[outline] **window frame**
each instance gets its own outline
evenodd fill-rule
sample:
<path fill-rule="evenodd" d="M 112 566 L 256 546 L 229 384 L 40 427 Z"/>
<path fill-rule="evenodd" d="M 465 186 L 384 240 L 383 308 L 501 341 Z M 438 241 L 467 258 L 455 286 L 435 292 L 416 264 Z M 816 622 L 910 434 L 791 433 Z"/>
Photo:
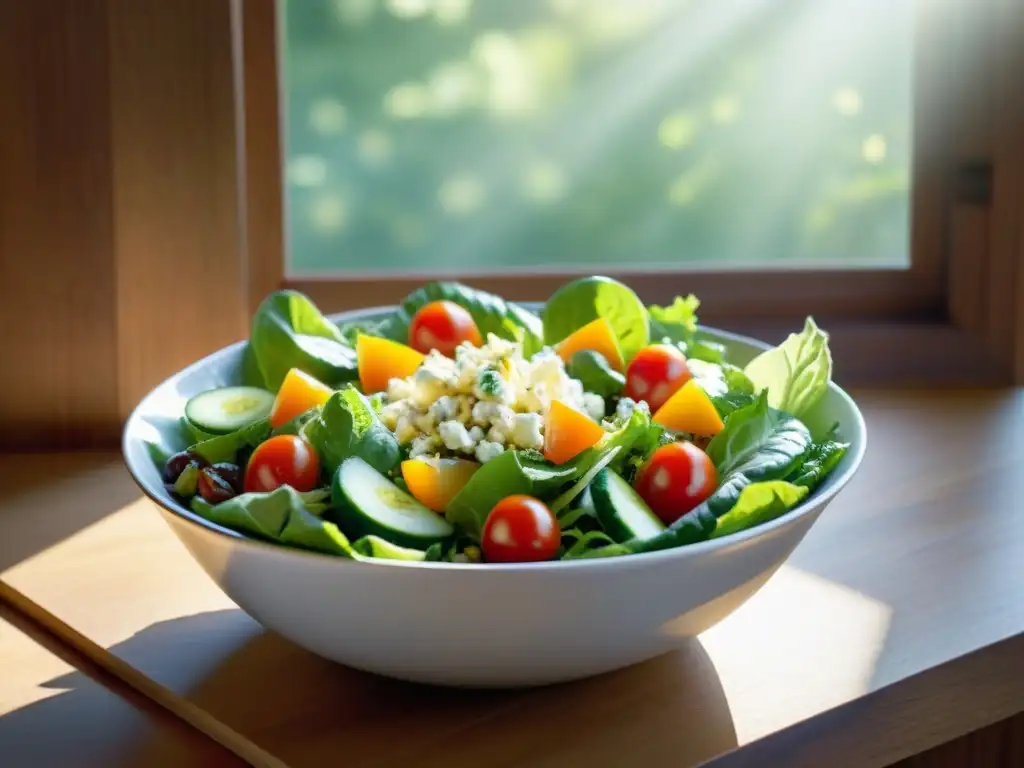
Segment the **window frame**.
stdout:
<path fill-rule="evenodd" d="M 906 384 L 994 385 L 1024 382 L 1024 230 L 1013 206 L 1024 199 L 1024 91 L 1013 88 L 1012 72 L 1024 63 L 1024 13 L 1012 3 L 975 3 L 970 0 L 918 0 L 915 28 L 915 82 L 911 257 L 910 268 L 714 269 L 706 265 L 661 271 L 604 270 L 628 282 L 648 302 L 662 302 L 691 291 L 703 299 L 702 321 L 777 341 L 811 313 L 830 330 L 839 380 L 856 385 Z M 305 292 L 327 311 L 393 303 L 423 282 L 410 276 L 290 278 L 285 274 L 283 136 L 280 84 L 277 0 L 234 0 L 242 159 L 243 240 L 247 246 L 248 306 L 253 311 L 267 291 L 287 287 Z M 562 272 L 449 275 L 516 300 L 540 300 L 580 272 Z"/>

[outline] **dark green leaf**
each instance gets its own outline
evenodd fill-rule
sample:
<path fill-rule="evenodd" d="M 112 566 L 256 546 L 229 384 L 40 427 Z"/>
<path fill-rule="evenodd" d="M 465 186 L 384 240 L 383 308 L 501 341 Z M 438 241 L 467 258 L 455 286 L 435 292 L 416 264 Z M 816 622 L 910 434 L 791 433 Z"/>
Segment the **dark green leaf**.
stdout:
<path fill-rule="evenodd" d="M 607 360 L 601 353 L 591 350 L 581 350 L 573 355 L 567 366 L 568 375 L 579 380 L 583 385 L 585 391 L 595 393 L 607 398 L 621 394 L 625 384 L 625 376 L 611 367 Z"/>
<path fill-rule="evenodd" d="M 849 448 L 849 444 L 830 439 L 823 442 L 812 445 L 800 466 L 785 479 L 795 485 L 804 487 L 812 491 L 832 472 Z"/>
<path fill-rule="evenodd" d="M 238 454 L 246 448 L 254 448 L 267 439 L 271 434 L 269 419 L 262 419 L 239 430 L 196 443 L 190 449 L 201 456 L 212 464 L 226 462 L 237 463 Z"/>
<path fill-rule="evenodd" d="M 191 503 L 193 511 L 216 524 L 269 541 L 292 547 L 348 557 L 356 557 L 355 552 L 347 539 L 335 525 L 311 513 L 304 504 L 302 496 L 289 486 L 283 486 L 269 493 L 246 493 L 214 506 L 195 496 Z"/>
<path fill-rule="evenodd" d="M 366 397 L 350 386 L 332 395 L 317 416 L 306 425 L 304 432 L 320 456 L 322 465 L 327 475 L 332 475 L 343 460 L 352 456 L 360 457 L 380 473 L 386 474 L 398 464 L 401 458 L 400 448 L 394 436 L 381 422 Z"/>
<path fill-rule="evenodd" d="M 407 343 L 409 323 L 417 311 L 426 304 L 438 300 L 451 301 L 469 311 L 484 339 L 491 332 L 501 338 L 522 343 L 524 356 L 529 357 L 543 346 L 543 331 L 540 319 L 532 313 L 493 294 L 453 282 L 443 281 L 429 283 L 411 294 L 402 302 L 400 310 L 386 329 L 388 336 Z"/>
<path fill-rule="evenodd" d="M 630 360 L 648 341 L 648 312 L 643 303 L 629 287 L 608 277 L 595 276 L 580 278 L 561 287 L 547 302 L 542 312 L 544 341 L 551 346 L 560 342 L 574 331 L 599 318 L 607 320 L 616 336 L 625 359 Z"/>
<path fill-rule="evenodd" d="M 338 328 L 325 317 L 307 297 L 295 291 L 283 290 L 270 294 L 261 304 L 254 317 L 250 343 L 266 387 L 272 391 L 277 391 L 290 368 L 298 368 L 328 385 L 337 386 L 357 378 L 358 374 L 355 351 L 348 345 Z"/>
<path fill-rule="evenodd" d="M 725 428 L 714 437 L 706 450 L 715 465 L 720 477 L 724 478 L 736 472 L 743 472 L 753 481 L 781 479 L 793 468 L 810 446 L 811 438 L 806 426 L 793 416 L 769 407 L 763 392 L 757 401 L 732 413 L 725 424 Z"/>

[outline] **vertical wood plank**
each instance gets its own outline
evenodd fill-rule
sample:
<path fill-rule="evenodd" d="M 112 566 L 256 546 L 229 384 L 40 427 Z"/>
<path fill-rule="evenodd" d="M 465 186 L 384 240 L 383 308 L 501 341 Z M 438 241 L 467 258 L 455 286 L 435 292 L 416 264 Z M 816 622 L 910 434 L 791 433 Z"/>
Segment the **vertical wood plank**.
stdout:
<path fill-rule="evenodd" d="M 5 348 L 6 370 L 0 380 L 0 451 L 103 445 L 116 438 L 118 422 L 115 295 L 112 232 L 108 72 L 104 0 L 18 0 L 0 3 L 0 334 Z"/>
<path fill-rule="evenodd" d="M 243 251 L 240 230 L 240 191 L 237 179 L 235 64 L 232 46 L 232 5 L 230 0 L 108 0 L 111 71 L 114 201 L 116 228 L 117 300 L 120 408 L 123 416 L 155 383 L 199 357 L 245 336 L 246 318 Z"/>
<path fill-rule="evenodd" d="M 284 212 L 282 166 L 283 162 L 282 123 L 280 86 L 278 26 L 278 3 L 274 0 L 235 0 L 241 4 L 239 47 L 242 53 L 243 143 L 245 201 L 243 223 L 248 275 L 248 310 L 253 314 L 266 294 L 282 286 L 285 271 Z"/>
<path fill-rule="evenodd" d="M 987 292 L 986 334 L 990 348 L 1014 375 L 1017 383 L 1024 383 L 1024 362 L 1020 354 L 1024 346 L 1024 274 L 1024 138 L 1024 90 L 1021 86 L 1020 74 L 1024 69 L 1024 6 L 1016 0 L 990 0 L 986 5 L 990 6 L 993 26 L 992 45 L 998 60 L 995 83 L 998 107 L 993 111 L 994 136 L 993 145 L 995 170 L 990 228 L 990 250 Z"/>

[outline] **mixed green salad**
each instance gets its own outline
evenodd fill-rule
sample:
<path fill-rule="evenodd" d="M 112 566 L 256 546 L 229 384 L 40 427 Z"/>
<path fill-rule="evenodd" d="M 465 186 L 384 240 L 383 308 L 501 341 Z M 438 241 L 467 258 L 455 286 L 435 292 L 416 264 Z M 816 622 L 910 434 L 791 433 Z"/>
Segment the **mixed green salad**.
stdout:
<path fill-rule="evenodd" d="M 493 295 L 455 282 L 432 282 L 409 295 L 394 311 L 337 326 L 300 292 L 280 291 L 267 297 L 256 313 L 237 383 L 198 394 L 187 402 L 180 420 L 192 446 L 171 457 L 153 448 L 168 490 L 206 520 L 269 542 L 348 558 L 486 563 L 610 557 L 677 547 L 742 531 L 785 514 L 821 484 L 848 450 L 836 426 L 812 431 L 807 418 L 828 388 L 832 366 L 827 334 L 808 318 L 802 331 L 739 367 L 729 360 L 726 348 L 701 332 L 692 294 L 665 306 L 645 306 L 629 287 L 605 276 L 578 279 L 557 290 L 537 313 Z"/>

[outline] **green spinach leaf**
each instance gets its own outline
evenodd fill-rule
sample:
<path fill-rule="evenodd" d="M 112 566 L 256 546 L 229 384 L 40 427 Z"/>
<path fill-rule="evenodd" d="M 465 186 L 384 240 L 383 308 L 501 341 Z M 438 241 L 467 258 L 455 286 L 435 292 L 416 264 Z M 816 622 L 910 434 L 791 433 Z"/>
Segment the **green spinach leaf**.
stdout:
<path fill-rule="evenodd" d="M 352 558 L 357 555 L 346 537 L 335 525 L 320 518 L 307 507 L 307 499 L 320 498 L 320 491 L 302 495 L 287 485 L 268 493 L 246 493 L 216 505 L 211 505 L 199 497 L 193 497 L 191 504 L 193 511 L 208 520 L 236 531 L 253 535 L 261 539 L 293 547 Z M 310 501 L 310 506 L 319 503 Z"/>
<path fill-rule="evenodd" d="M 813 444 L 799 467 L 786 478 L 790 482 L 795 485 L 804 487 L 812 491 L 833 471 L 849 448 L 849 444 L 840 442 L 833 439 L 827 439 L 822 442 Z"/>
<path fill-rule="evenodd" d="M 199 442 L 191 446 L 190 450 L 198 454 L 211 464 L 225 462 L 235 463 L 239 453 L 246 448 L 254 448 L 267 439 L 272 434 L 269 419 L 264 418 L 236 431 Z"/>
<path fill-rule="evenodd" d="M 353 387 L 349 386 L 331 396 L 320 412 L 304 427 L 304 433 L 319 454 L 322 466 L 328 475 L 332 475 L 343 460 L 352 456 L 361 458 L 379 472 L 386 475 L 401 461 L 401 450 L 393 434 L 383 425 L 368 399 Z"/>
<path fill-rule="evenodd" d="M 448 300 L 466 309 L 472 316 L 485 341 L 490 332 L 501 338 L 522 343 L 524 356 L 529 357 L 543 347 L 543 331 L 540 318 L 519 305 L 509 302 L 493 294 L 466 286 L 456 282 L 441 281 L 428 284 L 410 294 L 402 303 L 400 310 L 392 320 L 388 322 L 382 335 L 407 343 L 409 325 L 416 312 L 427 303 L 438 300 Z"/>
<path fill-rule="evenodd" d="M 678 342 L 688 359 L 695 359 L 718 364 L 724 364 L 726 352 L 725 346 L 719 343 L 703 339 L 695 338 L 688 342 Z"/>
<path fill-rule="evenodd" d="M 832 375 L 832 361 L 828 343 L 828 334 L 817 327 L 813 318 L 807 317 L 802 333 L 792 334 L 779 346 L 761 353 L 746 366 L 745 371 L 758 392 L 767 391 L 769 405 L 799 417 L 805 415 L 821 398 L 827 390 Z"/>
<path fill-rule="evenodd" d="M 295 291 L 283 290 L 271 294 L 262 302 L 254 317 L 250 342 L 256 362 L 268 389 L 277 392 L 289 369 L 296 367 L 328 385 L 337 386 L 358 377 L 355 351 L 348 345 L 338 328 L 325 317 L 307 297 Z"/>
<path fill-rule="evenodd" d="M 720 477 L 726 477 L 736 472 L 743 472 L 756 481 L 782 478 L 795 466 L 811 444 L 810 434 L 805 425 L 793 416 L 769 407 L 766 394 L 762 393 L 755 402 L 732 413 L 725 424 L 725 428 L 714 437 L 708 446 L 707 453 L 715 465 Z"/>
<path fill-rule="evenodd" d="M 716 527 L 712 534 L 712 538 L 724 536 L 759 525 L 780 516 L 797 505 L 809 492 L 808 488 L 780 480 L 775 480 L 750 484 L 742 489 L 736 501 L 728 511 L 718 518 Z"/>
<path fill-rule="evenodd" d="M 568 375 L 579 380 L 583 385 L 585 391 L 598 394 L 606 398 L 619 395 L 625 386 L 625 376 L 611 367 L 607 360 L 601 353 L 591 350 L 581 350 L 573 355 L 567 366 Z"/>
<path fill-rule="evenodd" d="M 501 499 L 514 494 L 524 494 L 543 499 L 549 497 L 564 485 L 571 482 L 582 473 L 579 467 L 573 463 L 557 466 L 545 461 L 539 453 L 528 451 L 517 451 L 509 450 L 482 465 L 449 504 L 445 512 L 446 520 L 457 526 L 473 539 L 478 541 L 484 523 L 491 510 Z"/>
<path fill-rule="evenodd" d="M 603 318 L 607 320 L 616 336 L 625 359 L 629 361 L 648 342 L 649 336 L 647 308 L 632 290 L 620 282 L 607 277 L 594 276 L 575 280 L 563 286 L 550 297 L 542 312 L 544 341 L 550 345 L 556 344 L 584 325 L 598 318 Z"/>

